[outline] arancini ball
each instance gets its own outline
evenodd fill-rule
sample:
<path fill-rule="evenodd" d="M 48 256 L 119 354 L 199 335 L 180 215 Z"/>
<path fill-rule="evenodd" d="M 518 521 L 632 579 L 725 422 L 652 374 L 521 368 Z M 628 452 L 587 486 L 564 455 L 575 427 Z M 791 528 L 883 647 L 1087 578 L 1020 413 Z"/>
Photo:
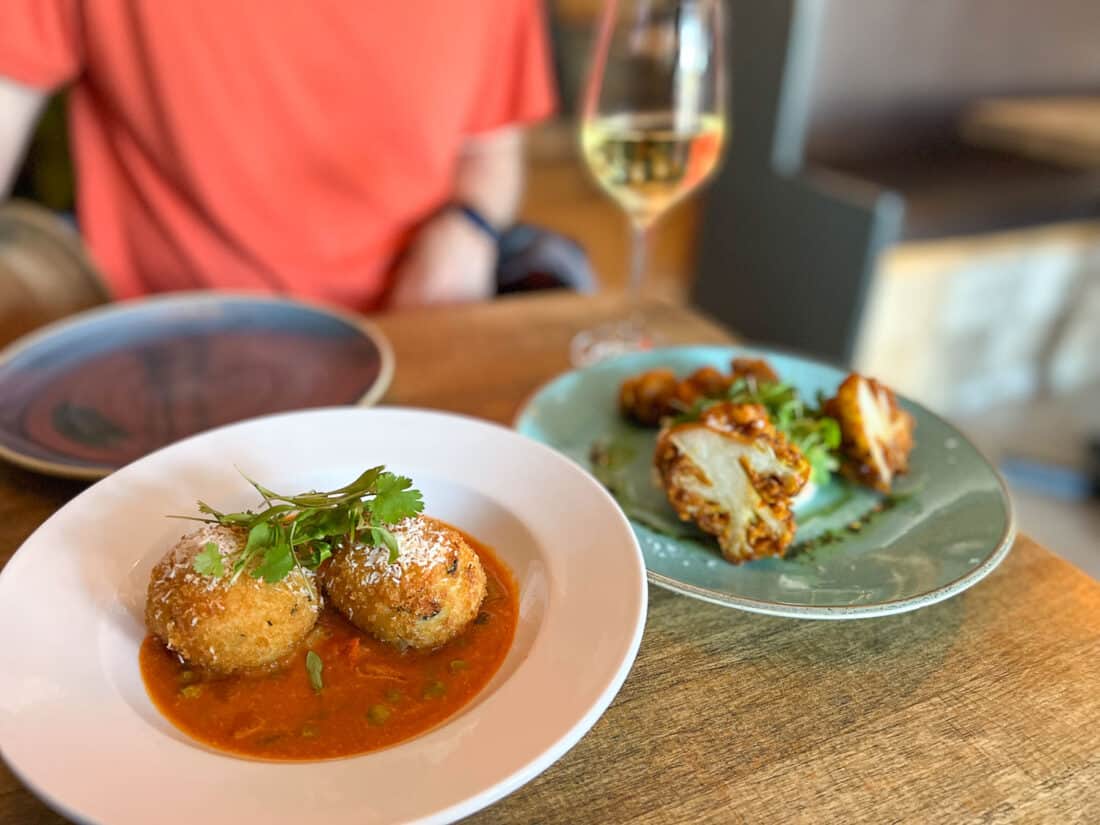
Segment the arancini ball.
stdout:
<path fill-rule="evenodd" d="M 188 664 L 224 674 L 267 665 L 292 651 L 313 628 L 322 606 L 313 574 L 296 568 L 274 585 L 253 577 L 246 570 L 231 584 L 231 562 L 244 547 L 248 536 L 245 530 L 211 523 L 185 536 L 153 568 L 148 589 L 145 616 L 147 628 Z M 192 563 L 209 541 L 215 543 L 222 558 L 225 574 L 216 578 L 196 572 Z"/>
<path fill-rule="evenodd" d="M 398 646 L 422 649 L 439 647 L 459 634 L 477 615 L 486 593 L 486 574 L 476 553 L 458 531 L 429 517 L 408 518 L 391 529 L 401 550 L 397 560 L 391 565 L 387 548 L 360 545 L 339 549 L 319 573 L 332 604 L 354 624 L 382 641 Z"/>

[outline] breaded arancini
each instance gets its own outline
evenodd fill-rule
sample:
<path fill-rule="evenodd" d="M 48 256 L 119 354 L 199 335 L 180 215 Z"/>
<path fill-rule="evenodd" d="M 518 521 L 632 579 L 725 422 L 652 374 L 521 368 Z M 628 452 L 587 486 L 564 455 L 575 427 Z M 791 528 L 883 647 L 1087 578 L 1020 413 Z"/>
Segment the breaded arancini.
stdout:
<path fill-rule="evenodd" d="M 389 551 L 384 547 L 357 546 L 339 549 L 321 571 L 321 578 L 332 604 L 359 628 L 390 644 L 418 648 L 435 648 L 455 637 L 476 617 L 486 592 L 486 575 L 477 555 L 458 531 L 430 518 L 421 516 L 404 520 L 391 529 L 400 546 L 400 555 L 392 565 L 389 561 Z"/>
<path fill-rule="evenodd" d="M 145 619 L 148 630 L 191 665 L 224 674 L 267 665 L 294 649 L 314 626 L 322 605 L 312 575 L 295 568 L 282 580 L 272 585 L 245 572 L 230 584 L 232 559 L 243 549 L 248 535 L 243 529 L 211 524 L 182 537 L 153 569 L 147 593 Z M 192 563 L 208 542 L 216 544 L 222 557 L 226 573 L 216 579 L 196 572 Z"/>

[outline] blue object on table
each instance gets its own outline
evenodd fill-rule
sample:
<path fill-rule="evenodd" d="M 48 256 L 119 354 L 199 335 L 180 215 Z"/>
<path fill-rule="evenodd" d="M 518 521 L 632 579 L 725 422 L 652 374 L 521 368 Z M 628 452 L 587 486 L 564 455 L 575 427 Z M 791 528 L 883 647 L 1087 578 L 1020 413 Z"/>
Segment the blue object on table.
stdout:
<path fill-rule="evenodd" d="M 1023 456 L 1007 456 L 1000 461 L 1000 469 L 1005 478 L 1012 484 L 1050 497 L 1077 502 L 1100 496 L 1100 461 L 1097 457 L 1098 447 L 1094 443 L 1090 448 L 1090 463 L 1085 469 L 1070 467 Z"/>
<path fill-rule="evenodd" d="M 504 232 L 498 244 L 497 293 L 501 295 L 517 292 L 564 288 L 584 293 L 596 291 L 596 280 L 584 250 L 576 243 L 563 235 L 538 227 L 520 223 Z"/>

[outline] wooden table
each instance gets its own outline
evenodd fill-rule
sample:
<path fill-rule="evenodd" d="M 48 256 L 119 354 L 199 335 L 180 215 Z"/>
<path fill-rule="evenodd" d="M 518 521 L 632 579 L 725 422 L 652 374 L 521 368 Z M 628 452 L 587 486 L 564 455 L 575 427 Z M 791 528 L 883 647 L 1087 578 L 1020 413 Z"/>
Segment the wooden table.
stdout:
<path fill-rule="evenodd" d="M 474 818 L 485 823 L 726 822 L 1100 822 L 1100 585 L 1027 538 L 1021 538 L 1005 562 L 987 580 L 946 603 L 891 618 L 833 623 L 762 617 L 711 605 L 652 588 L 646 633 L 633 671 L 615 702 L 585 739 L 542 776 Z M 561 296 L 504 300 L 490 306 L 392 316 L 379 322 L 394 344 L 399 364 L 388 402 L 454 410 L 509 422 L 520 403 L 538 384 L 566 367 L 566 347 L 574 330 L 612 316 L 621 309 L 614 299 Z M 0 466 L 0 562 L 43 520 L 81 487 Z M 646 311 L 669 342 L 728 342 L 722 329 L 683 309 L 651 304 Z M 60 822 L 0 767 L 0 823 L 6 825 Z"/>

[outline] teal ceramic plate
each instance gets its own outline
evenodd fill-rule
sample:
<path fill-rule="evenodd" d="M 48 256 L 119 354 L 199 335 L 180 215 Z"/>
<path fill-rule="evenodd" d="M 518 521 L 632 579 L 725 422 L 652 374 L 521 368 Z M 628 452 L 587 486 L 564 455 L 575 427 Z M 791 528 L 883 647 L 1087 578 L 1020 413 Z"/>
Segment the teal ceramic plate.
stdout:
<path fill-rule="evenodd" d="M 1009 497 L 997 473 L 972 444 L 948 423 L 910 400 L 900 402 L 917 420 L 910 472 L 895 483 L 896 494 L 880 512 L 870 513 L 882 497 L 835 477 L 796 508 L 798 531 L 792 553 L 785 559 L 766 559 L 735 566 L 722 559 L 713 541 L 682 526 L 652 480 L 651 463 L 656 431 L 637 428 L 621 420 L 617 412 L 617 387 L 625 377 L 655 366 L 669 366 L 683 376 L 704 364 L 727 370 L 732 356 L 766 357 L 782 378 L 811 400 L 819 390 L 831 395 L 846 373 L 831 366 L 771 351 L 723 347 L 686 347 L 636 353 L 562 375 L 538 391 L 521 410 L 515 425 L 521 433 L 556 448 L 591 471 L 591 445 L 600 440 L 614 444 L 618 463 L 615 480 L 647 523 L 631 518 L 644 554 L 650 581 L 680 593 L 749 611 L 783 616 L 825 619 L 865 618 L 909 611 L 949 598 L 981 580 L 1004 558 L 1013 540 L 1014 522 Z M 862 529 L 855 533 L 846 527 L 858 519 Z"/>

